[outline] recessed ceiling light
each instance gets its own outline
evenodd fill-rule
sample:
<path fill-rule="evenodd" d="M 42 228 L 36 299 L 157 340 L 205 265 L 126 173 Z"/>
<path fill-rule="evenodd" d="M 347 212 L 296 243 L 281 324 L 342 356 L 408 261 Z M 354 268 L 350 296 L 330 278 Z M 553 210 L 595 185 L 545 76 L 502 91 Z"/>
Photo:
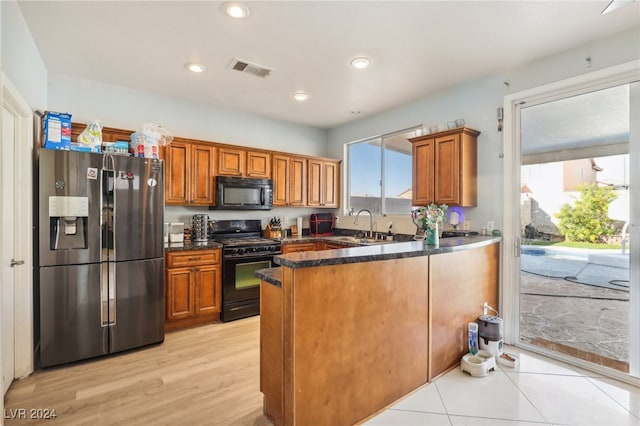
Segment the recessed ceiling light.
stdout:
<path fill-rule="evenodd" d="M 370 63 L 370 59 L 369 59 L 365 57 L 356 57 L 351 60 L 350 63 L 351 66 L 357 69 L 363 69 L 367 67 Z"/>
<path fill-rule="evenodd" d="M 309 95 L 305 92 L 302 91 L 292 92 L 291 96 L 293 99 L 299 102 L 302 102 L 308 99 L 309 97 Z"/>
<path fill-rule="evenodd" d="M 206 67 L 204 65 L 196 63 L 188 63 L 184 66 L 190 71 L 196 73 L 201 73 L 206 71 Z"/>
<path fill-rule="evenodd" d="M 226 3 L 223 5 L 225 13 L 229 16 L 233 18 L 239 19 L 244 18 L 249 16 L 250 12 L 248 8 L 244 5 L 242 3 L 238 3 L 234 2 L 235 3 Z"/>

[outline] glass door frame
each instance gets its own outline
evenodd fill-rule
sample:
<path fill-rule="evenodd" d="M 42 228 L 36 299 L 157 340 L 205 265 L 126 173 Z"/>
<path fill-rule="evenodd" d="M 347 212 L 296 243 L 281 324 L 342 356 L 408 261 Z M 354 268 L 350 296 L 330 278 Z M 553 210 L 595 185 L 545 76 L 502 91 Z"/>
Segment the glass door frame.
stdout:
<path fill-rule="evenodd" d="M 503 208 L 504 212 L 502 262 L 502 288 L 500 305 L 503 314 L 505 343 L 518 346 L 554 358 L 636 385 L 640 386 L 640 317 L 640 268 L 637 262 L 630 262 L 630 300 L 637 303 L 630 303 L 630 336 L 629 359 L 630 371 L 629 375 L 590 363 L 534 346 L 519 342 L 520 286 L 520 186 L 521 162 L 520 113 L 523 106 L 530 106 L 606 88 L 640 81 L 640 60 L 627 63 L 505 96 L 503 105 L 504 117 L 503 139 L 504 169 Z M 631 224 L 630 228 L 631 252 L 640 253 L 640 189 L 635 182 L 640 182 L 640 168 L 632 168 L 630 178 L 630 212 Z M 640 158 L 640 114 L 631 114 L 630 131 L 630 158 Z M 640 83 L 636 83 L 630 90 L 631 103 L 630 107 L 632 111 L 640 111 Z M 509 175 L 518 179 L 507 179 Z"/>

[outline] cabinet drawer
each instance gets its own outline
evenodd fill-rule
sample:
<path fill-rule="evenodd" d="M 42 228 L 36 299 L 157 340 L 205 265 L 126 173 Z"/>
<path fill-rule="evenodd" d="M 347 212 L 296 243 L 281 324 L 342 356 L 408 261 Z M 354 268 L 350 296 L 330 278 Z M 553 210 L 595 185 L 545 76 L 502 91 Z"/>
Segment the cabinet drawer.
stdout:
<path fill-rule="evenodd" d="M 302 243 L 291 243 L 283 244 L 282 249 L 283 254 L 299 252 L 310 251 L 316 251 L 316 242 L 304 242 Z"/>
<path fill-rule="evenodd" d="M 189 266 L 219 264 L 220 262 L 220 249 L 214 249 L 210 250 L 192 250 L 176 253 L 166 253 L 166 268 Z"/>

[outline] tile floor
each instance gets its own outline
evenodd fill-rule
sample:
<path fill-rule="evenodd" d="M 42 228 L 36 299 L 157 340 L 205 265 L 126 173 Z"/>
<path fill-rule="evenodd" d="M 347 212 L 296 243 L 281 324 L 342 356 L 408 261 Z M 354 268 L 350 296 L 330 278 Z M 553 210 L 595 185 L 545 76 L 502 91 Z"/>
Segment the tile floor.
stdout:
<path fill-rule="evenodd" d="M 411 394 L 385 411 L 366 422 L 366 426 L 383 425 L 493 425 L 497 426 L 518 425 L 640 425 L 640 388 L 609 379 L 533 353 L 512 347 L 505 347 L 507 352 L 520 354 L 520 365 L 516 369 L 500 365 L 486 377 L 472 377 L 456 368 Z"/>

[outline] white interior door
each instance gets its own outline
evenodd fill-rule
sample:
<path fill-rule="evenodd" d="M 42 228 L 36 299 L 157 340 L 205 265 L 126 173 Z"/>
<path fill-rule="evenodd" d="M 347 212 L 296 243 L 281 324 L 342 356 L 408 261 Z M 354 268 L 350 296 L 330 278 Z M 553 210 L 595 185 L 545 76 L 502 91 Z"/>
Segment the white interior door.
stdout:
<path fill-rule="evenodd" d="M 14 378 L 27 377 L 33 370 L 33 325 L 32 194 L 33 112 L 4 75 L 0 75 L 0 102 L 2 106 L 2 113 L 0 117 L 0 216 L 0 387 L 3 397 Z M 0 398 L 0 411 L 2 411 L 4 398 Z"/>
<path fill-rule="evenodd" d="M 1 317 L 0 322 L 1 326 L 2 394 L 3 396 L 14 378 L 15 364 L 14 355 L 15 351 L 14 328 L 14 290 L 15 286 L 14 234 L 13 230 L 15 221 L 14 214 L 14 203 L 9 200 L 14 200 L 14 172 L 15 120 L 13 114 L 3 106 L 2 115 L 2 143 L 0 147 L 0 195 L 3 200 L 0 213 L 1 217 L 0 223 L 1 259 L 0 265 L 1 307 L 0 313 Z"/>

